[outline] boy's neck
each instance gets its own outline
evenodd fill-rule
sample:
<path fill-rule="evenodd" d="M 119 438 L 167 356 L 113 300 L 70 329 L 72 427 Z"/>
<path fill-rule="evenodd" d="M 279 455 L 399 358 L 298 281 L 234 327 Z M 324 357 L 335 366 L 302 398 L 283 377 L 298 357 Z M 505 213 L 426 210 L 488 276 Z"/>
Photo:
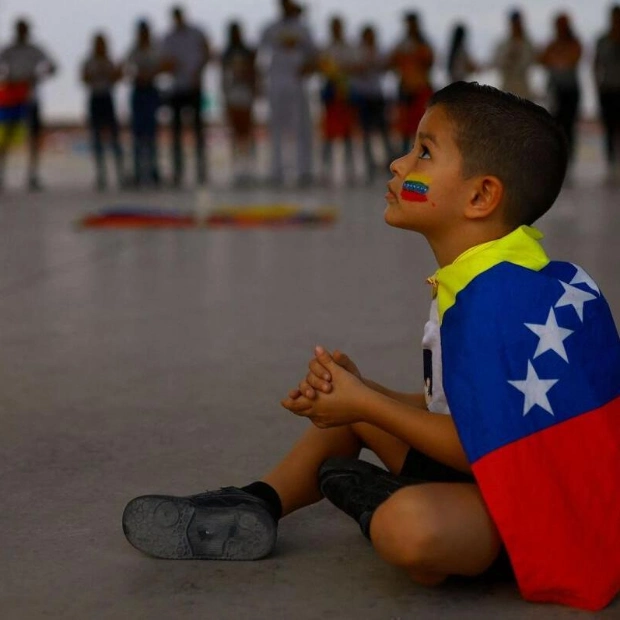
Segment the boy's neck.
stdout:
<path fill-rule="evenodd" d="M 499 239 L 513 231 L 514 229 L 502 223 L 497 225 L 489 226 L 481 226 L 471 225 L 460 230 L 455 234 L 449 235 L 440 239 L 432 239 L 427 236 L 427 240 L 435 256 L 438 266 L 441 268 L 452 263 L 462 254 L 473 247 L 492 241 Z"/>

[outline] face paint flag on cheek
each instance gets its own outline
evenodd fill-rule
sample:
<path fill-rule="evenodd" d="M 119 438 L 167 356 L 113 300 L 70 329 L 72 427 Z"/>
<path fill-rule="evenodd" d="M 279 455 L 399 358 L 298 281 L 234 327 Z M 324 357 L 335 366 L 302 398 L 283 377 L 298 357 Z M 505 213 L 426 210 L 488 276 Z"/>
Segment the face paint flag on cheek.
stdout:
<path fill-rule="evenodd" d="M 427 202 L 428 200 L 427 195 L 429 188 L 430 179 L 426 176 L 417 174 L 418 175 L 409 175 L 406 177 L 401 190 L 401 199 L 412 202 Z"/>

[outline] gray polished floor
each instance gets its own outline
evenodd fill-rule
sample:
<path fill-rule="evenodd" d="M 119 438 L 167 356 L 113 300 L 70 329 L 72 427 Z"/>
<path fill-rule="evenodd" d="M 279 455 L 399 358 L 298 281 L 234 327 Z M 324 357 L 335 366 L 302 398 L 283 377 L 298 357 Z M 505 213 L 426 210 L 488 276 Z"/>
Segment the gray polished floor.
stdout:
<path fill-rule="evenodd" d="M 419 587 L 375 556 L 353 522 L 323 502 L 282 521 L 276 555 L 256 563 L 207 563 L 156 561 L 141 555 L 125 542 L 119 521 L 125 502 L 144 492 L 190 493 L 214 486 L 248 483 L 274 464 L 306 424 L 280 408 L 277 401 L 297 382 L 316 343 L 346 349 L 368 376 L 403 390 L 420 384 L 421 362 L 418 345 L 430 295 L 424 280 L 435 268 L 423 238 L 387 227 L 382 221 L 383 185 L 303 191 L 231 191 L 222 180 L 209 194 L 214 205 L 293 200 L 307 206 L 336 205 L 341 219 L 333 227 L 317 229 L 150 231 L 81 231 L 73 225 L 77 217 L 107 204 L 133 204 L 193 208 L 194 192 L 92 193 L 89 162 L 74 156 L 51 156 L 46 163 L 49 191 L 30 195 L 17 188 L 18 176 L 0 199 L 0 365 L 0 493 L 0 617 L 7 619 L 64 618 L 288 618 L 538 619 L 583 617 L 573 610 L 524 603 L 513 585 L 453 584 L 430 590 Z M 597 158 L 586 149 L 556 207 L 541 223 L 551 255 L 576 261 L 595 277 L 620 320 L 620 186 L 605 183 Z M 599 616 L 620 617 L 620 600 Z"/>

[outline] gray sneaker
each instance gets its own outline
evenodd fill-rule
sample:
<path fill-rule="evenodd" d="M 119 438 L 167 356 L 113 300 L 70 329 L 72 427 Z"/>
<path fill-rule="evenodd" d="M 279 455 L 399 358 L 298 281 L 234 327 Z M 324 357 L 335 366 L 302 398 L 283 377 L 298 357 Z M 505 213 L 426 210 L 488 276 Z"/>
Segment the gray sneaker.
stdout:
<path fill-rule="evenodd" d="M 157 495 L 140 496 L 130 501 L 125 508 L 122 519 L 123 530 L 128 541 L 137 549 L 156 558 L 178 559 L 231 560 L 255 560 L 270 555 L 275 545 L 277 534 L 277 526 L 264 501 L 238 488 L 227 487 L 219 490 L 184 497 Z"/>

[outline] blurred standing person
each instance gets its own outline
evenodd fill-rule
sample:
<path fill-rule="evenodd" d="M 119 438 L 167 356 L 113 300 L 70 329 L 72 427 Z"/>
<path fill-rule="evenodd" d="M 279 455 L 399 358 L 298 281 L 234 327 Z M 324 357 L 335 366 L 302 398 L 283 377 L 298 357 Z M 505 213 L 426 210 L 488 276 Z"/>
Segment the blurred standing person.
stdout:
<path fill-rule="evenodd" d="M 30 42 L 30 23 L 23 19 L 19 19 L 15 24 L 15 41 L 0 52 L 0 80 L 6 84 L 9 88 L 13 85 L 20 85 L 28 89 L 28 97 L 26 114 L 29 139 L 29 156 L 27 184 L 30 190 L 40 190 L 41 186 L 39 178 L 39 164 L 41 147 L 42 125 L 37 89 L 37 85 L 41 80 L 54 74 L 57 70 L 56 64 L 42 48 Z M 0 143 L 0 189 L 2 185 L 4 169 L 7 154 L 14 136 L 14 131 L 17 127 L 17 123 L 9 125 Z"/>
<path fill-rule="evenodd" d="M 595 78 L 598 92 L 601 118 L 605 134 L 605 150 L 610 173 L 614 177 L 620 177 L 620 54 L 620 4 L 616 4 L 611 7 L 610 18 L 610 26 L 608 32 L 597 40 L 594 68 Z"/>
<path fill-rule="evenodd" d="M 378 167 L 387 171 L 393 155 L 388 121 L 386 115 L 386 105 L 382 82 L 387 69 L 387 57 L 378 49 L 375 30 L 371 25 L 364 25 L 362 29 L 360 42 L 356 52 L 356 60 L 352 74 L 351 83 L 352 98 L 357 107 L 360 126 L 362 131 L 365 164 L 367 183 L 373 183 Z M 383 144 L 384 154 L 384 162 L 378 166 L 375 159 L 372 146 L 372 139 L 375 133 L 379 134 Z"/>
<path fill-rule="evenodd" d="M 554 117 L 564 129 L 569 143 L 569 156 L 572 161 L 575 148 L 575 128 L 578 116 L 580 96 L 580 87 L 577 71 L 582 52 L 582 46 L 573 31 L 567 14 L 559 14 L 555 20 L 555 37 L 547 46 L 539 57 L 539 62 L 548 70 L 548 81 L 550 98 L 550 111 Z"/>
<path fill-rule="evenodd" d="M 92 145 L 96 167 L 96 182 L 98 190 L 104 190 L 107 186 L 107 175 L 104 152 L 104 136 L 108 133 L 109 143 L 114 157 L 118 186 L 124 186 L 123 156 L 119 134 L 119 126 L 117 118 L 113 93 L 114 86 L 122 78 L 122 69 L 109 58 L 107 39 L 103 33 L 96 33 L 93 38 L 92 50 L 82 67 L 81 76 L 89 91 L 88 108 L 88 117 L 91 133 Z"/>
<path fill-rule="evenodd" d="M 531 100 L 534 96 L 530 86 L 530 70 L 536 58 L 536 53 L 534 47 L 525 33 L 521 11 L 516 10 L 509 13 L 509 27 L 510 31 L 508 37 L 497 46 L 494 55 L 494 65 L 499 70 L 501 77 L 500 89 Z"/>
<path fill-rule="evenodd" d="M 416 133 L 418 125 L 425 111 L 427 103 L 433 91 L 431 84 L 430 73 L 434 60 L 434 53 L 426 38 L 421 30 L 417 13 L 406 13 L 405 18 L 406 33 L 404 38 L 396 47 L 392 53 L 390 61 L 390 66 L 396 73 L 399 79 L 398 106 L 398 115 L 397 124 L 402 143 L 401 149 L 404 154 L 411 149 L 412 140 Z"/>
<path fill-rule="evenodd" d="M 452 33 L 447 64 L 447 71 L 450 82 L 463 81 L 467 81 L 471 73 L 473 73 L 479 69 L 471 57 L 467 45 L 467 36 L 468 32 L 466 26 L 461 23 L 457 23 L 454 27 Z"/>
<path fill-rule="evenodd" d="M 354 112 L 350 99 L 350 71 L 354 61 L 355 50 L 345 39 L 344 25 L 341 17 L 332 17 L 329 25 L 331 37 L 331 42 L 319 53 L 319 70 L 324 80 L 321 90 L 321 99 L 323 110 L 322 130 L 323 134 L 322 161 L 323 179 L 330 182 L 333 171 L 333 147 L 336 140 L 341 139 L 344 145 L 345 157 L 345 168 L 347 183 L 352 185 L 355 181 L 355 171 L 353 147 L 353 135 L 355 117 Z"/>
<path fill-rule="evenodd" d="M 135 45 L 126 59 L 124 69 L 126 75 L 132 80 L 132 89 L 130 98 L 132 138 L 133 142 L 134 184 L 138 187 L 146 181 L 158 185 L 160 181 L 158 161 L 157 136 L 157 112 L 160 101 L 160 95 L 155 82 L 156 77 L 161 69 L 161 54 L 157 46 L 153 43 L 149 23 L 141 19 L 137 24 Z"/>
<path fill-rule="evenodd" d="M 297 161 L 298 183 L 303 186 L 308 185 L 312 182 L 312 127 L 306 82 L 306 78 L 313 72 L 316 66 L 316 49 L 310 31 L 301 18 L 303 9 L 292 0 L 280 0 L 281 16 L 277 21 L 267 27 L 263 33 L 259 47 L 259 60 L 266 59 L 267 92 L 270 109 L 270 136 L 272 145 L 271 182 L 275 185 L 281 185 L 284 180 L 283 153 L 283 142 L 285 135 L 290 134 L 294 137 L 297 149 Z"/>
<path fill-rule="evenodd" d="M 255 178 L 253 106 L 257 90 L 256 70 L 255 66 L 256 52 L 245 43 L 241 26 L 238 22 L 234 21 L 229 24 L 227 45 L 221 59 L 222 90 L 225 104 L 227 118 L 232 134 L 233 166 L 234 182 L 238 185 L 250 184 Z"/>
<path fill-rule="evenodd" d="M 172 10 L 173 28 L 165 38 L 163 44 L 164 68 L 172 74 L 173 83 L 169 102 L 172 115 L 173 147 L 172 153 L 174 170 L 173 175 L 174 186 L 180 186 L 183 180 L 184 166 L 183 147 L 182 142 L 183 114 L 186 110 L 191 114 L 196 150 L 197 184 L 202 185 L 207 181 L 207 163 L 205 154 L 204 129 L 202 110 L 203 95 L 202 84 L 203 73 L 210 58 L 209 43 L 205 34 L 197 27 L 188 23 L 182 8 L 176 5 Z"/>

